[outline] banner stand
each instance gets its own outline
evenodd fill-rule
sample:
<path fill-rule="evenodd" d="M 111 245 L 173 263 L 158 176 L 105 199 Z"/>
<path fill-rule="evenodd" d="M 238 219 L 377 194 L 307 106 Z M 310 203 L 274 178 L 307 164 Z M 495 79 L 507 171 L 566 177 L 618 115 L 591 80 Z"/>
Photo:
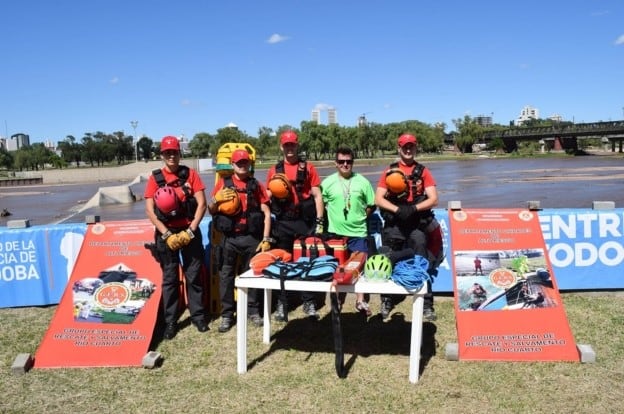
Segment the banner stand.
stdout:
<path fill-rule="evenodd" d="M 461 209 L 460 202 L 450 202 L 449 207 L 450 244 L 452 248 L 451 264 L 458 343 L 446 345 L 446 358 L 450 360 L 485 361 L 544 361 L 595 362 L 595 354 L 590 345 L 576 345 L 567 318 L 555 276 L 549 258 L 537 213 L 530 209 Z"/>

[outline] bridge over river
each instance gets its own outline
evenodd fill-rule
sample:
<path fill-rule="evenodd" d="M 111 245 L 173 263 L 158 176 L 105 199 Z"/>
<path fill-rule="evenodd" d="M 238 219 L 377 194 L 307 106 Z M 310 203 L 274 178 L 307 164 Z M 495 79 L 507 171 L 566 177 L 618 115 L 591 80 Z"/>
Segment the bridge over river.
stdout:
<path fill-rule="evenodd" d="M 624 120 L 616 121 L 571 124 L 563 123 L 559 125 L 555 124 L 547 127 L 518 127 L 500 131 L 488 131 L 483 136 L 483 140 L 488 143 L 497 138 L 502 139 L 508 152 L 517 149 L 517 141 L 537 141 L 544 145 L 547 149 L 556 150 L 578 150 L 578 139 L 600 138 L 602 143 L 611 146 L 611 151 L 616 153 L 616 146 L 621 154 L 624 150 Z"/>

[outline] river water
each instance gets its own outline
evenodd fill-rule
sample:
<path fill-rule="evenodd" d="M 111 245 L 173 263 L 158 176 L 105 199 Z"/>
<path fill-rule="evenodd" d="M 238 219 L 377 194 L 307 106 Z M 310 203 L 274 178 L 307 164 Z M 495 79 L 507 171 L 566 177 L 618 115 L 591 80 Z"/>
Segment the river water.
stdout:
<path fill-rule="evenodd" d="M 555 158 L 478 158 L 441 161 L 419 158 L 419 162 L 430 168 L 437 182 L 440 202 L 438 208 L 446 208 L 449 201 L 460 201 L 463 208 L 525 208 L 528 201 L 539 201 L 541 208 L 592 208 L 592 201 L 613 201 L 617 207 L 624 207 L 624 157 L 620 155 Z M 81 207 L 96 194 L 100 187 L 121 185 L 118 181 L 81 184 L 40 185 L 0 188 L 0 210 L 5 209 L 11 212 L 11 216 L 0 218 L 0 226 L 5 226 L 7 220 L 29 219 L 31 226 L 60 223 L 82 223 L 87 215 L 98 215 L 102 221 L 145 219 L 144 200 L 129 204 L 100 206 L 80 211 Z M 367 166 L 365 160 L 356 161 L 354 170 L 366 176 L 375 187 L 383 168 L 379 166 Z M 208 195 L 214 184 L 214 173 L 201 173 L 207 188 Z M 142 197 L 145 182 L 131 185 L 132 193 Z M 321 178 L 335 172 L 334 167 L 319 167 Z M 258 170 L 255 175 L 260 181 L 265 182 L 266 170 Z"/>

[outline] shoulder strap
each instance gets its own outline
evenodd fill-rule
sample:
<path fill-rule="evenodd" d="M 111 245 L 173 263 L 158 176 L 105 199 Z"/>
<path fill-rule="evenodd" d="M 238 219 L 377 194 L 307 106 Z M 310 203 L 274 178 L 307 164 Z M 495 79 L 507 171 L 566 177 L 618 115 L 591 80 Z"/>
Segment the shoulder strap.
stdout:
<path fill-rule="evenodd" d="M 161 169 L 155 169 L 151 172 L 154 177 L 158 186 L 161 187 L 165 186 L 166 184 L 166 180 L 165 182 L 164 176 Z"/>
<path fill-rule="evenodd" d="M 275 166 L 275 172 L 278 173 L 284 173 L 284 162 L 285 161 L 281 160 L 277 162 Z"/>

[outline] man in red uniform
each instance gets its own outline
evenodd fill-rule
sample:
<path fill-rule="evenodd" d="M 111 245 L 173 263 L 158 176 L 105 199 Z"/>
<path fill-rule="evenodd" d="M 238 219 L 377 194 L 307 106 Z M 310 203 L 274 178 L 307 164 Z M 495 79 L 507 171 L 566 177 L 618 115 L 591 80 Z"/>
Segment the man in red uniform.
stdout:
<path fill-rule="evenodd" d="M 398 140 L 398 147 L 399 161 L 389 166 L 382 174 L 378 182 L 375 197 L 375 203 L 380 209 L 384 222 L 382 237 L 383 244 L 395 252 L 409 247 L 418 255 L 430 260 L 430 274 L 434 271 L 439 263 L 431 263 L 431 255 L 427 247 L 427 239 L 431 231 L 439 231 L 439 226 L 435 220 L 432 209 L 438 205 L 438 195 L 435 181 L 429 169 L 418 163 L 415 159 L 417 141 L 415 136 L 410 134 L 402 134 Z M 382 295 L 381 314 L 384 319 L 388 317 L 396 302 L 401 298 L 391 295 Z M 436 316 L 433 306 L 433 296 L 430 283 L 428 283 L 429 293 L 425 296 L 424 313 L 425 320 L 435 320 Z M 436 259 L 441 259 L 442 250 L 435 252 Z M 402 181 L 404 185 L 396 185 Z"/>
<path fill-rule="evenodd" d="M 216 247 L 217 267 L 219 271 L 221 304 L 221 322 L 218 330 L 222 333 L 229 331 L 235 322 L 234 280 L 236 275 L 249 269 L 249 261 L 256 252 L 269 250 L 273 241 L 270 237 L 271 219 L 268 203 L 269 199 L 265 187 L 250 174 L 251 163 L 248 152 L 238 148 L 232 154 L 231 159 L 233 174 L 220 179 L 213 190 L 212 198 L 208 204 L 208 208 L 213 217 L 215 229 L 224 235 L 220 245 Z M 259 289 L 249 289 L 248 299 L 249 319 L 255 326 L 263 326 L 263 321 L 260 312 L 260 304 Z M 236 267 L 238 261 L 240 268 Z"/>
<path fill-rule="evenodd" d="M 205 321 L 205 312 L 202 301 L 203 285 L 201 278 L 201 270 L 204 260 L 204 250 L 199 225 L 206 211 L 205 187 L 198 173 L 193 169 L 180 164 L 181 153 L 178 138 L 166 135 L 161 142 L 160 153 L 165 165 L 160 169 L 154 170 L 147 183 L 144 194 L 146 202 L 146 214 L 155 227 L 155 237 L 156 255 L 163 273 L 162 288 L 162 301 L 165 326 L 164 339 L 172 339 L 176 334 L 178 329 L 180 284 L 179 275 L 180 257 L 182 257 L 182 267 L 186 281 L 186 291 L 191 321 L 199 332 L 206 332 L 208 327 Z"/>
<path fill-rule="evenodd" d="M 321 232 L 323 228 L 323 203 L 320 188 L 320 179 L 315 167 L 298 154 L 298 135 L 293 131 L 289 130 L 283 132 L 280 137 L 280 146 L 284 159 L 271 168 L 267 175 L 267 186 L 269 190 L 271 211 L 275 216 L 271 234 L 276 241 L 276 247 L 286 250 L 292 253 L 294 240 L 299 237 Z M 308 317 L 318 318 L 317 308 L 314 292 L 302 292 L 301 296 L 304 312 Z M 283 194 L 275 194 L 271 191 L 272 181 L 277 175 L 282 176 L 289 181 L 290 190 Z M 285 305 L 286 298 L 279 298 L 275 315 L 276 321 L 286 321 Z"/>

